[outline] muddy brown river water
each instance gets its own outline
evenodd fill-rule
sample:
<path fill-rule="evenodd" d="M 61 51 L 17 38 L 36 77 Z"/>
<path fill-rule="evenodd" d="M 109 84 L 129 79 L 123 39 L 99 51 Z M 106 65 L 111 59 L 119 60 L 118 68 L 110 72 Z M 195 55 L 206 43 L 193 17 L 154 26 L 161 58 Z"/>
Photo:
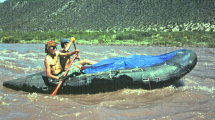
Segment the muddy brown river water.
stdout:
<path fill-rule="evenodd" d="M 102 119 L 107 120 L 111 119 L 124 120 L 138 120 L 142 119 L 167 120 L 181 120 L 188 119 L 195 120 L 199 119 L 210 120 L 215 120 L 215 48 L 186 48 L 195 51 L 198 57 L 198 62 L 195 68 L 188 74 L 181 79 L 175 86 L 171 86 L 160 89 L 151 90 L 135 89 L 124 89 L 112 92 L 93 94 L 67 95 L 60 95 L 52 96 L 48 94 L 31 93 L 20 91 L 16 91 L 2 86 L 3 82 L 12 79 L 21 77 L 45 70 L 44 61 L 45 56 L 44 49 L 45 44 L 0 44 L 0 84 L 1 82 L 0 91 L 0 119 L 18 119 L 22 120 L 37 119 L 66 119 L 77 120 L 81 119 L 98 120 Z M 98 61 L 107 58 L 132 55 L 157 55 L 184 48 L 182 47 L 162 47 L 116 46 L 79 45 L 75 45 L 80 51 L 79 55 L 80 55 L 82 59 L 90 59 Z M 60 49 L 60 45 L 58 45 L 58 50 Z M 70 50 L 74 49 L 72 46 Z"/>

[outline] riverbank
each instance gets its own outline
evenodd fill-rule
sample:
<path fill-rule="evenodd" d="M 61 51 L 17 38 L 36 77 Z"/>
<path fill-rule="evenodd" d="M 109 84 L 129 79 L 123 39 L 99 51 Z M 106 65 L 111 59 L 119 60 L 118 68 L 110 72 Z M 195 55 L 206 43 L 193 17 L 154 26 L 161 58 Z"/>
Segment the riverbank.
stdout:
<path fill-rule="evenodd" d="M 209 47 L 214 48 L 215 46 L 215 36 L 213 31 L 207 31 L 209 32 L 204 31 L 198 32 L 200 31 L 177 31 L 179 32 L 167 31 L 169 32 L 149 31 L 148 32 L 133 30 L 126 30 L 122 31 L 71 31 L 67 32 L 63 31 L 55 32 L 44 32 L 40 31 L 34 32 L 12 32 L 8 33 L 4 32 L 0 32 L 1 43 L 17 43 L 32 44 L 45 43 L 53 38 L 58 44 L 62 38 L 68 38 L 72 36 L 76 38 L 76 44 L 87 45 L 104 45 L 137 46 L 153 46 L 184 47 Z"/>

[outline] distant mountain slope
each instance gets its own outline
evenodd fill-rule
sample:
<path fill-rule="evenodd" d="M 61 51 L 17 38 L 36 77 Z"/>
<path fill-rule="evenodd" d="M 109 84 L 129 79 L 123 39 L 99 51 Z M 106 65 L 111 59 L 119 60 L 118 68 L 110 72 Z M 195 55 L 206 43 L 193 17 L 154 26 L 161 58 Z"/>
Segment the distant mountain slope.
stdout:
<path fill-rule="evenodd" d="M 209 26 L 201 29 L 204 30 L 209 27 L 215 24 L 214 20 L 215 10 L 215 0 L 47 0 L 45 1 L 37 1 L 31 2 L 27 1 L 23 2 L 5 2 L 0 5 L 1 12 L 0 13 L 0 31 L 31 31 L 40 30 L 44 31 L 55 30 L 96 30 L 117 29 L 122 30 L 125 28 L 144 29 L 144 30 L 154 26 L 157 30 L 162 26 L 166 27 L 166 29 L 177 26 L 182 27 L 178 29 L 184 29 L 183 23 L 200 23 L 200 25 L 207 22 Z M 173 26 L 168 26 L 170 24 Z"/>

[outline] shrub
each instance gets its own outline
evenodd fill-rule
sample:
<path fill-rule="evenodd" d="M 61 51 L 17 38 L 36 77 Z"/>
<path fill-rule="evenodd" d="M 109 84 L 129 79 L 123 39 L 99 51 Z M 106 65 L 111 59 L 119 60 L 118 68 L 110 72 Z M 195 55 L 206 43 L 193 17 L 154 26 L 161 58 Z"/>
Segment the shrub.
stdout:
<path fill-rule="evenodd" d="M 4 43 L 19 43 L 21 41 L 13 36 L 5 37 L 6 36 L 2 37 L 1 42 Z"/>
<path fill-rule="evenodd" d="M 212 40 L 208 43 L 208 47 L 215 48 L 215 41 L 213 40 Z"/>
<path fill-rule="evenodd" d="M 38 33 L 38 39 L 41 40 L 45 40 L 49 39 L 49 35 L 47 33 L 43 32 L 42 31 L 39 35 Z"/>
<path fill-rule="evenodd" d="M 143 41 L 144 38 L 142 37 L 137 37 L 133 40 L 138 41 Z"/>
<path fill-rule="evenodd" d="M 131 33 L 125 34 L 127 33 L 121 33 L 123 32 L 117 34 L 115 39 L 118 40 L 127 40 L 134 39 L 138 36 L 136 35 Z"/>
<path fill-rule="evenodd" d="M 56 33 L 52 31 L 53 32 L 49 32 L 48 34 L 49 38 L 56 38 L 57 36 L 57 34 Z"/>
<path fill-rule="evenodd" d="M 183 34 L 180 32 L 172 32 L 172 35 L 174 39 L 174 41 L 181 42 L 181 41 L 183 38 Z"/>
<path fill-rule="evenodd" d="M 122 40 L 126 39 L 127 35 L 124 33 L 118 33 L 115 38 L 117 40 Z"/>
<path fill-rule="evenodd" d="M 127 39 L 134 39 L 138 36 L 135 34 L 129 33 L 127 37 Z"/>
<path fill-rule="evenodd" d="M 199 38 L 198 37 L 197 42 L 208 42 L 210 38 L 209 36 L 203 36 Z"/>
<path fill-rule="evenodd" d="M 153 45 L 160 45 L 160 41 L 158 40 L 154 40 L 153 43 Z"/>
<path fill-rule="evenodd" d="M 188 39 L 184 38 L 181 40 L 182 43 L 188 45 L 192 43 L 192 41 Z"/>
<path fill-rule="evenodd" d="M 109 34 L 113 34 L 116 33 L 112 30 L 109 30 L 108 32 Z"/>
<path fill-rule="evenodd" d="M 102 37 L 101 35 L 98 39 L 98 42 L 101 43 L 105 43 L 106 41 L 106 36 L 104 34 Z"/>
<path fill-rule="evenodd" d="M 139 31 L 141 32 L 137 32 L 137 35 L 143 37 L 152 37 L 153 33 L 151 32 L 143 32 Z"/>
<path fill-rule="evenodd" d="M 33 40 L 33 36 L 32 35 L 28 33 L 24 33 L 24 35 L 22 37 L 23 40 L 27 40 L 28 41 Z"/>
<path fill-rule="evenodd" d="M 154 40 L 153 43 L 153 45 L 166 45 L 166 41 L 164 40 Z"/>

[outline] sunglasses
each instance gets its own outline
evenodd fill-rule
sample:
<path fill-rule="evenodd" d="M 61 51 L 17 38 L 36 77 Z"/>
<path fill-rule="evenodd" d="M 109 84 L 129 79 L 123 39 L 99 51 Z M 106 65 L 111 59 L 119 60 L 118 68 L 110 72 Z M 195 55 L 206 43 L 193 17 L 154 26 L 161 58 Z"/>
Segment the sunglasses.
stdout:
<path fill-rule="evenodd" d="M 52 47 L 49 48 L 53 50 L 57 49 L 57 47 L 56 46 L 52 46 Z"/>

